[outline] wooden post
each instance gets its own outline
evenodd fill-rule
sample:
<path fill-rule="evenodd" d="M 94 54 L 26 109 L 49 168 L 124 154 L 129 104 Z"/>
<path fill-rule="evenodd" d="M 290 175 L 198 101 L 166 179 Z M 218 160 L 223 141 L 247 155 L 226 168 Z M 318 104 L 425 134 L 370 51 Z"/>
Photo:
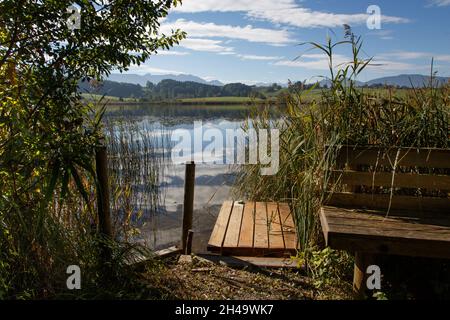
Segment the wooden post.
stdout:
<path fill-rule="evenodd" d="M 188 236 L 189 232 L 192 228 L 193 213 L 194 201 L 195 177 L 195 162 L 190 162 L 186 164 L 185 179 L 184 201 L 183 208 L 183 214 L 182 237 L 181 242 L 182 246 L 181 249 L 186 253 Z"/>
<path fill-rule="evenodd" d="M 186 242 L 186 246 L 185 255 L 190 255 L 192 252 L 192 247 L 193 237 L 194 233 L 193 230 L 189 230 Z"/>
<path fill-rule="evenodd" d="M 96 152 L 96 160 L 97 182 L 97 194 L 98 208 L 99 230 L 100 234 L 106 238 L 112 239 L 113 235 L 111 222 L 110 209 L 109 181 L 108 168 L 107 151 L 106 147 L 99 147 Z"/>
<path fill-rule="evenodd" d="M 368 289 L 367 286 L 367 269 L 370 265 L 374 264 L 375 260 L 374 255 L 367 253 L 358 251 L 355 255 L 354 275 L 353 282 L 353 290 L 359 298 L 364 298 Z"/>

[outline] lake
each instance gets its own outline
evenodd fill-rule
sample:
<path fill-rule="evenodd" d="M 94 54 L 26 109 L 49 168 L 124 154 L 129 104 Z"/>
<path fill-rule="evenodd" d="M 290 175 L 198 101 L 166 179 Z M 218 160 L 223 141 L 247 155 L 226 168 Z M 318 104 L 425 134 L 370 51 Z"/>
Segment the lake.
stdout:
<path fill-rule="evenodd" d="M 264 111 L 263 107 L 228 105 L 203 106 L 137 105 L 135 106 L 109 106 L 104 119 L 111 129 L 109 135 L 118 140 L 122 139 L 145 146 L 144 140 L 151 144 L 153 148 L 143 148 L 144 152 L 153 152 L 156 159 L 154 163 L 159 166 L 158 178 L 160 200 L 156 209 L 156 214 L 143 215 L 144 224 L 140 225 L 140 234 L 136 239 L 154 249 L 162 249 L 176 244 L 180 241 L 184 190 L 184 163 L 192 157 L 196 162 L 196 179 L 194 205 L 194 238 L 193 249 L 197 252 L 204 252 L 222 202 L 232 198 L 232 187 L 238 167 L 228 157 L 234 157 L 237 149 L 226 134 L 238 131 L 248 120 L 252 113 Z M 210 147 L 216 138 L 211 136 L 224 136 L 221 150 Z M 279 117 L 272 106 L 271 113 L 274 118 Z M 137 193 L 144 193 L 147 188 L 135 189 Z M 134 201 L 139 202 L 142 197 L 136 196 Z M 134 183 L 144 184 L 148 183 L 140 180 Z M 136 133 L 125 134 L 128 130 Z M 138 208 L 140 203 L 133 203 Z M 127 129 L 123 130 L 124 122 Z"/>

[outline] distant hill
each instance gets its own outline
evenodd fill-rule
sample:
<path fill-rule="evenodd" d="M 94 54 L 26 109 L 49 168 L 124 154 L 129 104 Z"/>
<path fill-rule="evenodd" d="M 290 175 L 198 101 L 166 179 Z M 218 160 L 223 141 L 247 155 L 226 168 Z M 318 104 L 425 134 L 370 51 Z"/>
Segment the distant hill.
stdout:
<path fill-rule="evenodd" d="M 408 75 L 404 74 L 402 75 L 387 77 L 385 77 L 372 80 L 365 83 L 369 86 L 374 85 L 384 85 L 393 86 L 406 87 L 410 88 L 412 87 L 419 88 L 430 85 L 430 76 L 421 75 L 417 74 L 412 74 Z M 436 77 L 434 80 L 434 85 L 441 86 L 448 82 L 450 78 L 444 77 Z"/>
<path fill-rule="evenodd" d="M 210 85 L 223 86 L 221 82 L 216 80 L 210 81 L 205 80 L 197 76 L 185 74 L 173 75 L 175 74 L 156 75 L 148 74 L 144 75 L 130 74 L 122 74 L 112 73 L 106 80 L 117 82 L 125 83 L 138 84 L 145 87 L 148 81 L 156 85 L 157 84 L 164 80 L 172 80 L 182 82 L 193 82 Z"/>
<path fill-rule="evenodd" d="M 106 80 L 94 86 L 86 82 L 80 82 L 79 87 L 81 92 L 86 93 L 92 93 L 111 96 L 121 98 L 134 98 L 152 100 L 160 100 L 188 98 L 221 97 L 250 97 L 265 98 L 274 96 L 285 90 L 282 86 L 275 84 L 260 86 L 249 86 L 241 83 L 213 85 L 214 82 L 201 81 L 182 81 L 170 79 L 159 79 L 166 76 L 156 76 L 150 75 L 142 76 L 130 74 L 125 75 L 112 75 L 109 79 L 115 79 L 116 77 L 122 81 L 116 81 Z M 418 88 L 429 85 L 430 77 L 423 75 L 399 75 L 399 76 L 379 78 L 366 82 L 357 82 L 357 86 L 361 87 L 365 86 L 374 87 L 390 86 L 410 88 L 412 86 Z M 449 78 L 443 77 L 436 77 L 434 85 L 441 86 L 449 81 Z M 320 87 L 330 87 L 332 82 L 328 80 L 324 80 L 319 83 Z M 193 76 L 184 75 L 182 76 L 173 76 L 183 79 L 192 77 L 195 79 L 203 79 Z M 303 82 L 298 82 L 292 85 L 301 84 Z M 146 86 L 149 81 L 150 85 Z M 306 84 L 310 86 L 313 84 Z"/>
<path fill-rule="evenodd" d="M 99 83 L 79 82 L 79 88 L 82 93 L 86 93 L 104 95 L 120 98 L 134 98 L 152 100 L 168 100 L 184 98 L 215 97 L 242 97 L 257 96 L 259 92 L 254 92 L 254 88 L 241 83 L 235 83 L 218 86 L 190 81 L 180 81 L 165 79 L 156 84 L 151 84 L 145 87 L 137 84 L 118 82 L 107 80 Z"/>
<path fill-rule="evenodd" d="M 320 87 L 326 87 L 330 88 L 332 83 L 331 80 L 323 80 L 319 82 Z M 365 83 L 360 81 L 356 81 L 356 86 L 360 87 L 365 85 Z"/>
<path fill-rule="evenodd" d="M 143 87 L 137 84 L 127 83 L 121 83 L 107 80 L 100 83 L 93 85 L 86 81 L 80 82 L 78 86 L 80 91 L 83 93 L 87 93 L 103 95 L 111 96 L 119 98 L 141 98 L 144 96 L 144 92 Z"/>
<path fill-rule="evenodd" d="M 122 74 L 112 73 L 106 80 L 122 83 L 137 84 L 145 87 L 148 81 L 156 85 L 157 84 L 164 80 L 172 80 L 180 82 L 193 82 L 207 85 L 222 86 L 225 84 L 217 80 L 209 81 L 194 75 L 185 74 L 173 75 L 175 74 L 156 75 L 148 74 L 144 75 L 130 74 Z M 403 74 L 396 76 L 384 77 L 371 80 L 367 82 L 363 82 L 357 81 L 357 86 L 394 86 L 411 88 L 413 86 L 417 88 L 429 85 L 430 80 L 430 76 L 417 74 Z M 450 78 L 446 77 L 435 77 L 435 85 L 440 86 L 448 82 Z M 320 86 L 331 86 L 331 80 L 323 80 L 319 82 Z M 273 83 L 261 83 L 263 82 L 255 84 L 256 87 L 269 87 L 273 85 Z M 283 87 L 287 87 L 288 85 L 277 83 Z"/>
<path fill-rule="evenodd" d="M 404 74 L 402 75 L 386 77 L 379 78 L 364 82 L 357 81 L 356 85 L 359 87 L 368 86 L 393 86 L 398 87 L 417 88 L 421 88 L 430 84 L 430 76 L 415 74 Z M 444 77 L 434 77 L 434 86 L 441 86 L 448 82 L 450 78 Z M 326 86 L 331 87 L 331 80 L 323 80 L 319 83 L 322 87 L 326 85 Z"/>

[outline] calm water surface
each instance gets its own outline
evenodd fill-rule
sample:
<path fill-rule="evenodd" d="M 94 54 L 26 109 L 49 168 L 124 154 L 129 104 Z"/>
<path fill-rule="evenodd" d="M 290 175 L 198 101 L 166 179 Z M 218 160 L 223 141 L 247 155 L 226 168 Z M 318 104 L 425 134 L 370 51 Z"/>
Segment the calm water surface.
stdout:
<path fill-rule="evenodd" d="M 157 150 L 156 154 L 160 159 L 163 167 L 161 171 L 160 184 L 160 195 L 162 200 L 156 215 L 144 216 L 145 224 L 141 228 L 140 241 L 155 249 L 165 248 L 179 243 L 181 233 L 182 209 L 185 165 L 175 164 L 171 161 L 171 149 L 179 142 L 171 140 L 173 133 L 180 129 L 186 130 L 194 137 L 194 122 L 202 121 L 203 130 L 212 129 L 218 130 L 225 136 L 226 130 L 236 130 L 242 127 L 253 113 L 262 112 L 262 108 L 254 108 L 250 106 L 221 105 L 213 106 L 193 106 L 143 105 L 141 106 L 110 106 L 104 120 L 111 123 L 125 122 L 140 129 L 138 131 L 145 133 L 144 137 L 150 137 Z M 205 251 L 207 243 L 221 205 L 225 200 L 232 199 L 231 189 L 237 168 L 235 165 L 215 164 L 218 158 L 204 153 L 204 163 L 197 164 L 196 171 L 196 181 L 194 205 L 194 249 L 198 252 Z M 129 139 L 142 139 L 142 136 L 130 136 Z M 204 149 L 211 142 L 203 142 Z"/>

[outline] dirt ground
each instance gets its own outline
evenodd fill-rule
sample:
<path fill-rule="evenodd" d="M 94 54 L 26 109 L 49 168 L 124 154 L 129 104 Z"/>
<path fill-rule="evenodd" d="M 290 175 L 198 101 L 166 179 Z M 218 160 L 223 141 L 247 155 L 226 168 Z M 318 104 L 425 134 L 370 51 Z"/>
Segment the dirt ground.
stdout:
<path fill-rule="evenodd" d="M 316 287 L 313 281 L 299 269 L 271 269 L 251 268 L 238 269 L 223 265 L 214 264 L 194 257 L 192 261 L 184 262 L 172 261 L 164 267 L 157 279 L 148 279 L 160 290 L 165 291 L 166 298 L 171 299 L 204 300 L 329 300 L 353 299 L 351 285 L 345 283 L 341 283 L 331 286 Z"/>

